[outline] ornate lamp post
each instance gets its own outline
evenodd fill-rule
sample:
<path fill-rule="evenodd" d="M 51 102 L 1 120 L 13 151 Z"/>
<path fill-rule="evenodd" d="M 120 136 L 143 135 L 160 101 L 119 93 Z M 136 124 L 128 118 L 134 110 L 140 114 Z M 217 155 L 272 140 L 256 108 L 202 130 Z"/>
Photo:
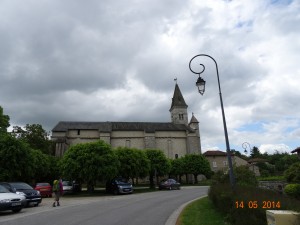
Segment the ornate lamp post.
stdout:
<path fill-rule="evenodd" d="M 244 142 L 242 145 L 242 146 L 244 150 L 244 152 L 247 156 L 248 151 L 247 153 L 247 149 L 249 146 L 249 154 L 251 150 L 251 147 L 249 143 L 248 142 Z"/>
<path fill-rule="evenodd" d="M 196 85 L 200 94 L 203 95 L 205 91 L 205 80 L 203 80 L 200 76 L 205 70 L 205 66 L 202 64 L 199 65 L 202 66 L 202 70 L 200 71 L 194 71 L 191 67 L 191 63 L 195 58 L 200 57 L 207 57 L 213 60 L 216 66 L 217 77 L 218 83 L 220 100 L 222 113 L 223 122 L 225 138 L 226 146 L 227 157 L 228 161 L 229 169 L 230 182 L 233 189 L 235 185 L 235 179 L 234 175 L 233 170 L 231 155 L 229 142 L 227 128 L 226 123 L 224 110 L 222 96 L 220 84 L 218 68 L 217 63 L 214 58 L 209 55 L 205 54 L 201 54 L 194 56 L 190 61 L 189 63 L 189 67 L 191 71 L 192 72 L 199 75 L 198 79 L 197 80 Z"/>

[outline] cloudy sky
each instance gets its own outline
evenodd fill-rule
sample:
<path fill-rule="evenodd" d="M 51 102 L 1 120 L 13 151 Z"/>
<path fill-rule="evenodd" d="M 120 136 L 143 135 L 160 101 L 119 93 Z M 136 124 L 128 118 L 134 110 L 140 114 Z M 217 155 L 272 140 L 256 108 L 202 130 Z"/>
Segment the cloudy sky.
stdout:
<path fill-rule="evenodd" d="M 260 148 L 261 152 L 290 151 L 300 145 L 300 17 L 300 0 L 184 0 L 130 0 L 126 1 L 90 0 L 86 1 L 72 0 L 0 0 L 0 104 L 4 109 L 4 114 L 10 115 L 10 125 L 41 124 L 48 132 L 60 121 L 121 121 L 170 122 L 169 110 L 176 79 L 188 106 L 189 119 L 193 111 L 200 124 L 202 147 L 203 151 L 210 149 L 225 150 L 225 144 L 216 70 L 212 60 L 200 56 L 199 63 L 205 64 L 206 69 L 202 76 L 206 81 L 206 90 L 203 96 L 198 93 L 195 84 L 198 76 L 189 70 L 189 62 L 196 54 L 210 54 L 218 64 L 230 144 L 231 149 L 243 151 L 242 143 L 247 142 Z"/>

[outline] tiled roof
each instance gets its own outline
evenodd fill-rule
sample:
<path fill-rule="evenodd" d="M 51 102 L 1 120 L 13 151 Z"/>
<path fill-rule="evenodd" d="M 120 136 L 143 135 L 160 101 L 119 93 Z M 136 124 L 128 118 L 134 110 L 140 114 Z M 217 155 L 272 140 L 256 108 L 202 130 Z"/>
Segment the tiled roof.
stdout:
<path fill-rule="evenodd" d="M 204 156 L 227 156 L 227 154 L 228 153 L 217 150 L 210 150 L 203 153 Z M 232 156 L 235 154 L 231 154 Z"/>
<path fill-rule="evenodd" d="M 79 129 L 84 130 L 98 130 L 103 132 L 120 131 L 143 131 L 147 132 L 164 131 L 184 131 L 195 132 L 194 130 L 187 126 L 183 124 L 166 123 L 152 122 L 83 122 L 65 121 L 61 121 L 51 130 L 54 132 L 64 131 L 71 130 L 75 130 Z"/>

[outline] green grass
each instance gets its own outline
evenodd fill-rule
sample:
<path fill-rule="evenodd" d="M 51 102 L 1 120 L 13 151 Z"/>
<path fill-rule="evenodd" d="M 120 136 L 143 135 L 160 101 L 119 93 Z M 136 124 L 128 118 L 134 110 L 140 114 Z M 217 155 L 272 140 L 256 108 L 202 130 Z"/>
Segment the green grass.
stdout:
<path fill-rule="evenodd" d="M 177 225 L 223 225 L 227 224 L 230 225 L 228 223 L 224 222 L 224 216 L 215 210 L 212 203 L 209 199 L 208 197 L 205 197 L 200 199 L 193 202 L 186 207 L 180 215 L 176 224 Z"/>
<path fill-rule="evenodd" d="M 285 181 L 285 177 L 283 176 L 270 176 L 268 177 L 258 177 L 257 180 L 262 181 Z"/>

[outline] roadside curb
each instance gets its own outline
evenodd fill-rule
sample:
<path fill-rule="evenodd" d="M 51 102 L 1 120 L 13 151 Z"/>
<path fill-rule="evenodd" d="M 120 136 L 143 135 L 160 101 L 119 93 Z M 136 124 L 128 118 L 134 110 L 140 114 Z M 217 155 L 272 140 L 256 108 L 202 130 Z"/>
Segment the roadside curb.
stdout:
<path fill-rule="evenodd" d="M 176 225 L 176 223 L 180 214 L 187 205 L 202 198 L 206 197 L 209 195 L 205 195 L 187 202 L 183 204 L 172 213 L 166 222 L 165 225 Z"/>

